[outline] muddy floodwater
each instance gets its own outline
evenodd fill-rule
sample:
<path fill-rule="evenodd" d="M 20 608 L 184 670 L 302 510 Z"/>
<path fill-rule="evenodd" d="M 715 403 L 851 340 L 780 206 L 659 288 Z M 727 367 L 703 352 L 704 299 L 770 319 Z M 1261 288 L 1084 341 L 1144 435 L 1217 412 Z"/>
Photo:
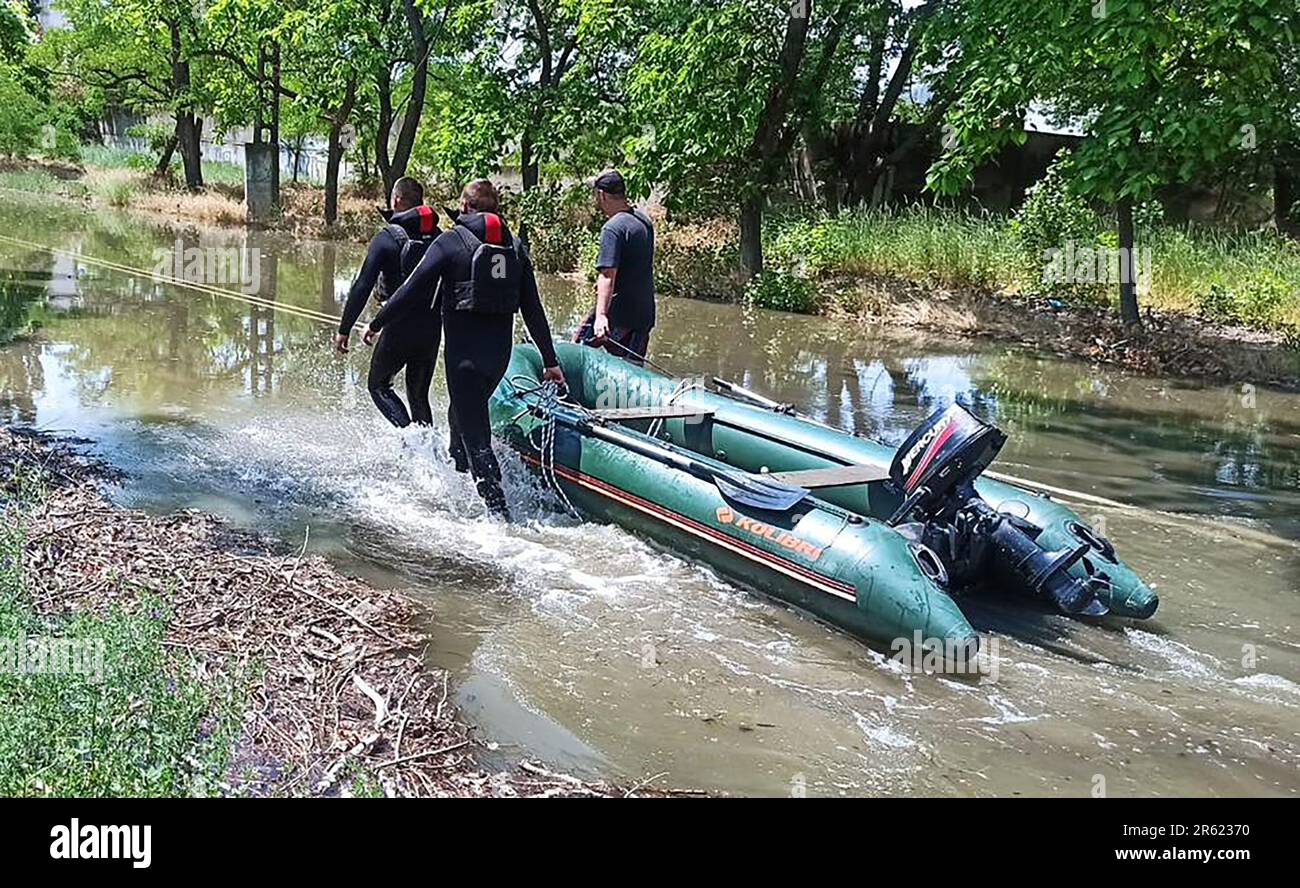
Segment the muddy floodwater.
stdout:
<path fill-rule="evenodd" d="M 39 324 L 37 333 L 0 347 L 0 413 L 5 420 L 86 438 L 85 448 L 127 471 L 116 499 L 154 512 L 197 507 L 328 556 L 348 572 L 402 590 L 427 607 L 430 663 L 451 670 L 454 699 L 503 763 L 527 757 L 584 775 L 743 794 L 1144 795 L 1297 795 L 1300 777 L 1300 397 L 1268 389 L 1132 376 L 1007 349 L 881 334 L 812 318 L 681 299 L 663 299 L 652 353 L 681 374 L 726 376 L 846 429 L 898 443 L 933 408 L 958 398 L 1010 434 L 997 469 L 1134 506 L 1075 505 L 1161 594 L 1161 611 L 1149 623 L 1081 622 L 970 601 L 972 622 L 996 640 L 997 672 L 981 681 L 906 674 L 888 656 L 651 547 L 618 527 L 581 524 L 547 509 L 548 498 L 515 460 L 505 461 L 510 496 L 523 519 L 511 527 L 486 518 L 468 483 L 445 464 L 444 420 L 433 431 L 395 431 L 373 410 L 364 382 L 369 351 L 358 343 L 344 360 L 326 348 L 330 329 L 312 313 L 337 314 L 362 248 L 242 234 L 185 234 L 178 249 L 256 249 L 254 304 L 157 282 L 131 269 L 176 271 L 177 236 L 135 216 L 100 215 L 4 194 L 0 196 L 0 333 Z M 571 332 L 590 297 L 584 286 L 554 278 L 543 283 L 556 333 Z M 446 405 L 439 369 L 435 413 Z"/>

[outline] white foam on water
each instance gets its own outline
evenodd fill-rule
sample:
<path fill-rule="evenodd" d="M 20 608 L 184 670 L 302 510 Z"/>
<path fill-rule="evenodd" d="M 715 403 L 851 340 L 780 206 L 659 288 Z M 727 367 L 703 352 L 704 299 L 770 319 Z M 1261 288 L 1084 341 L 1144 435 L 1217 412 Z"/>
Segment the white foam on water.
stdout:
<path fill-rule="evenodd" d="M 1300 685 L 1282 676 L 1269 673 L 1258 673 L 1233 679 L 1233 684 L 1240 687 L 1263 692 L 1278 692 L 1284 696 L 1280 697 L 1275 694 L 1268 694 L 1268 698 L 1278 702 L 1293 703 L 1300 701 Z"/>
<path fill-rule="evenodd" d="M 855 722 L 865 738 L 871 743 L 891 749 L 913 749 L 919 745 L 916 741 L 906 735 L 897 725 L 882 723 L 878 720 L 858 712 L 854 713 Z"/>
<path fill-rule="evenodd" d="M 1171 638 L 1131 627 L 1125 627 L 1124 631 L 1133 647 L 1139 651 L 1159 658 L 1164 661 L 1166 669 L 1173 675 L 1187 679 L 1201 681 L 1224 680 L 1220 662 L 1210 655 L 1196 650 Z"/>
<path fill-rule="evenodd" d="M 1040 720 L 1044 716 L 1038 715 L 1029 715 L 1023 712 L 1016 704 L 999 694 L 993 693 L 986 698 L 989 705 L 995 710 L 995 714 L 966 720 L 997 726 L 1032 722 Z"/>

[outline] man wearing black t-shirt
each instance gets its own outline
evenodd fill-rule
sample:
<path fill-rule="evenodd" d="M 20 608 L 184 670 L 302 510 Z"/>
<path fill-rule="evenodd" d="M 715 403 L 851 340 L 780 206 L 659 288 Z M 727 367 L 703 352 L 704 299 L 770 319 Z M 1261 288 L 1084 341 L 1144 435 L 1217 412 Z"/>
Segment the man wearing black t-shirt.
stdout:
<path fill-rule="evenodd" d="M 607 170 L 591 180 L 597 206 L 607 218 L 601 232 L 597 268 L 598 272 L 596 306 L 573 337 L 575 341 L 599 347 L 639 365 L 648 353 L 650 336 L 656 317 L 655 292 L 653 276 L 654 226 L 646 214 L 632 206 L 627 199 L 624 179 L 617 170 Z"/>

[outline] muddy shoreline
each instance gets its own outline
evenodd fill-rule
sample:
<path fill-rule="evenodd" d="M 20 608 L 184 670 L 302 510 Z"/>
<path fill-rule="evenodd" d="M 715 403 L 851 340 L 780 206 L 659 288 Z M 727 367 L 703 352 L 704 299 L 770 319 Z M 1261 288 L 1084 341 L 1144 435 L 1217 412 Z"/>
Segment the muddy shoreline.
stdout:
<path fill-rule="evenodd" d="M 220 675 L 256 675 L 223 794 L 246 796 L 334 796 L 350 794 L 349 780 L 360 772 L 373 779 L 387 796 L 420 797 L 620 796 L 664 794 L 647 786 L 622 787 L 585 781 L 525 760 L 506 772 L 483 768 L 477 755 L 488 743 L 461 719 L 449 697 L 448 674 L 426 666 L 416 604 L 398 592 L 379 590 L 338 573 L 324 558 L 287 550 L 283 544 L 234 530 L 216 517 L 190 510 L 159 517 L 120 507 L 107 498 L 107 485 L 122 478 L 112 467 L 80 457 L 70 442 L 22 428 L 0 428 L 0 495 L 9 500 L 21 474 L 39 473 L 47 494 L 23 515 L 23 560 L 33 609 L 42 616 L 137 606 L 144 595 L 163 595 L 172 607 L 164 646 Z"/>
<path fill-rule="evenodd" d="M 1212 383 L 1236 383 L 1268 387 L 1291 392 L 1300 391 L 1300 350 L 1280 335 L 1236 325 L 1214 323 L 1192 315 L 1144 308 L 1140 331 L 1126 327 L 1109 306 L 1085 307 L 1020 295 L 971 290 L 964 291 L 887 276 L 860 276 L 822 282 L 821 287 L 837 296 L 829 301 L 832 305 L 851 304 L 852 311 L 833 306 L 825 315 L 843 322 L 913 334 L 927 332 L 950 338 L 996 342 L 1042 355 L 1068 358 L 1148 376 L 1177 376 Z"/>

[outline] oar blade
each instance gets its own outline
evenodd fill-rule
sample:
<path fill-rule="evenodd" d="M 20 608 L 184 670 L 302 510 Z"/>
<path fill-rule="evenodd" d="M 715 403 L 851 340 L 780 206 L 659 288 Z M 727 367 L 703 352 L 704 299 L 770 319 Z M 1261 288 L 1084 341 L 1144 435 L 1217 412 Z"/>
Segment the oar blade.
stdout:
<path fill-rule="evenodd" d="M 713 480 L 719 491 L 724 497 L 736 503 L 757 509 L 780 512 L 789 510 L 809 495 L 809 490 L 772 481 L 753 475 L 745 475 L 729 472 L 715 474 Z"/>

